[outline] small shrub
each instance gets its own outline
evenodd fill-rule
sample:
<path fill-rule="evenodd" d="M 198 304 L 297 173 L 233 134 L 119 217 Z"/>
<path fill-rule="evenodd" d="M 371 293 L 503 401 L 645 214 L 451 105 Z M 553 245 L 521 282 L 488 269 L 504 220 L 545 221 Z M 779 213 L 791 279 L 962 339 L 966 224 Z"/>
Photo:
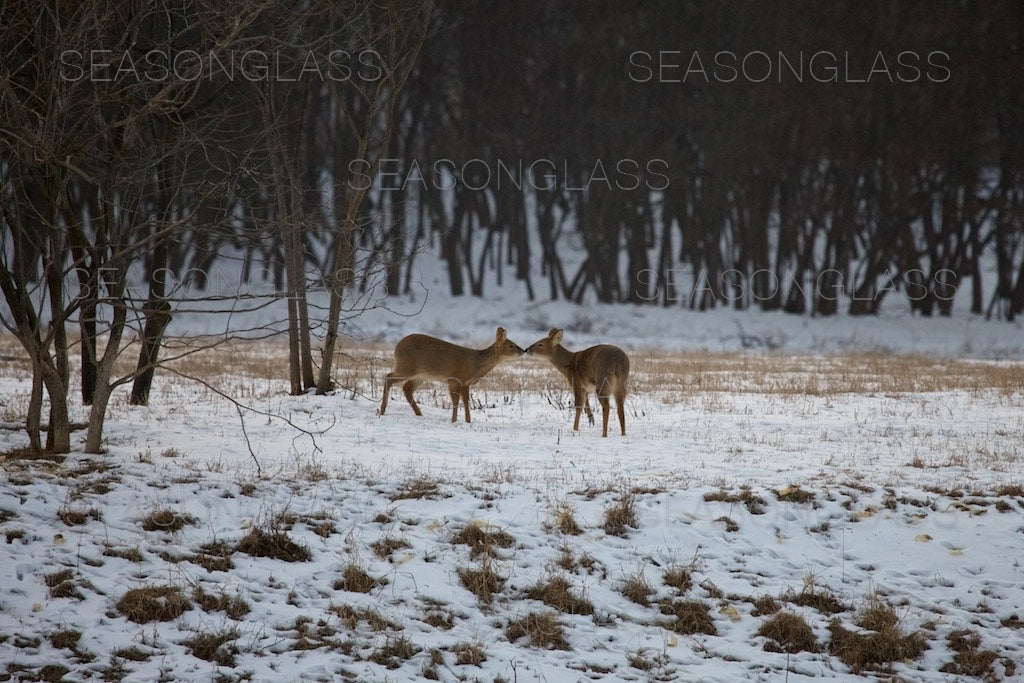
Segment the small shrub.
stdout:
<path fill-rule="evenodd" d="M 533 612 L 522 618 L 510 623 L 506 630 L 506 636 L 510 642 L 515 642 L 526 636 L 530 646 L 539 648 L 569 650 L 569 645 L 565 637 L 563 627 L 555 612 Z"/>
<path fill-rule="evenodd" d="M 57 513 L 60 520 L 65 524 L 69 526 L 78 526 L 86 524 L 91 519 L 98 521 L 102 520 L 102 514 L 97 508 L 81 509 L 74 509 L 66 506 L 62 506 Z"/>
<path fill-rule="evenodd" d="M 604 522 L 603 527 L 606 534 L 624 537 L 628 534 L 628 527 L 636 528 L 638 524 L 635 509 L 635 497 L 630 494 L 623 494 L 616 502 L 608 506 L 604 512 Z"/>
<path fill-rule="evenodd" d="M 765 651 L 794 653 L 802 651 L 813 652 L 818 652 L 818 645 L 811 628 L 803 617 L 793 612 L 784 611 L 776 613 L 762 624 L 755 635 L 766 637 L 769 641 L 764 644 Z"/>
<path fill-rule="evenodd" d="M 755 609 L 752 612 L 752 616 L 762 616 L 774 614 L 780 609 L 780 605 L 775 599 L 768 595 L 762 595 L 752 601 Z"/>
<path fill-rule="evenodd" d="M 851 609 L 827 589 L 817 587 L 812 584 L 806 586 L 797 594 L 789 593 L 783 598 L 799 606 L 810 607 L 826 614 L 835 614 Z"/>
<path fill-rule="evenodd" d="M 83 598 L 82 594 L 78 591 L 75 579 L 76 575 L 73 569 L 68 568 L 44 575 L 44 581 L 49 590 L 49 595 L 53 598 L 71 598 L 82 600 Z"/>
<path fill-rule="evenodd" d="M 559 576 L 552 576 L 545 582 L 541 582 L 526 590 L 525 594 L 528 598 L 537 600 L 564 613 L 573 614 L 589 615 L 594 613 L 592 602 L 572 594 L 571 585 L 565 577 Z"/>
<path fill-rule="evenodd" d="M 81 637 L 81 632 L 76 630 L 64 630 L 56 632 L 50 634 L 49 639 L 51 643 L 55 648 L 60 649 L 66 648 L 72 650 L 76 650 L 79 641 Z"/>
<path fill-rule="evenodd" d="M 130 590 L 117 602 L 116 607 L 126 618 L 136 623 L 149 623 L 155 621 L 172 621 L 191 608 L 190 602 L 182 593 L 181 589 L 176 586 L 149 586 Z"/>

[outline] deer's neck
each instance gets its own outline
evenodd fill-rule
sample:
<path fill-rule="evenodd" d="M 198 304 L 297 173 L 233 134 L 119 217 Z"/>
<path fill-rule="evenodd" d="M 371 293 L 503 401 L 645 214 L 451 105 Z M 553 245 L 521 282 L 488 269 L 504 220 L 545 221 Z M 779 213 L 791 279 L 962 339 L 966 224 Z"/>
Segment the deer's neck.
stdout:
<path fill-rule="evenodd" d="M 497 344 L 492 344 L 491 346 L 477 351 L 474 359 L 478 377 L 488 373 L 499 363 L 501 359 L 497 351 Z"/>
<path fill-rule="evenodd" d="M 572 368 L 574 359 L 576 354 L 562 346 L 558 345 L 555 350 L 554 356 L 551 358 L 551 362 L 559 372 L 572 381 Z"/>

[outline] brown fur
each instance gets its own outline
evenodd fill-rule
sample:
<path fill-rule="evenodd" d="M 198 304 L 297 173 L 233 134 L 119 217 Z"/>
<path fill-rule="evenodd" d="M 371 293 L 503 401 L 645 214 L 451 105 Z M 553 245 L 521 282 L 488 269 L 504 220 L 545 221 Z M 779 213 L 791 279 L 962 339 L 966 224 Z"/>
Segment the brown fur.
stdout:
<path fill-rule="evenodd" d="M 604 344 L 594 346 L 578 352 L 571 352 L 561 345 L 564 333 L 561 329 L 552 329 L 548 336 L 536 342 L 527 349 L 528 353 L 535 354 L 548 359 L 560 373 L 568 379 L 574 394 L 575 408 L 574 431 L 578 431 L 581 412 L 585 409 L 591 425 L 595 421 L 589 405 L 588 392 L 593 391 L 597 395 L 603 411 L 603 437 L 607 437 L 610 408 L 609 396 L 615 397 L 621 434 L 625 435 L 624 401 L 626 396 L 629 371 L 629 358 L 619 347 Z"/>
<path fill-rule="evenodd" d="M 524 353 L 523 349 L 507 338 L 505 328 L 498 327 L 494 344 L 484 349 L 478 350 L 466 348 L 423 334 L 408 335 L 398 342 L 394 350 L 395 361 L 393 370 L 386 376 L 379 414 L 384 415 L 392 385 L 402 383 L 405 397 L 417 416 L 422 414 L 412 394 L 423 379 L 447 380 L 452 403 L 452 423 L 457 421 L 458 404 L 461 398 L 467 423 L 471 422 L 469 388 L 501 362 Z"/>

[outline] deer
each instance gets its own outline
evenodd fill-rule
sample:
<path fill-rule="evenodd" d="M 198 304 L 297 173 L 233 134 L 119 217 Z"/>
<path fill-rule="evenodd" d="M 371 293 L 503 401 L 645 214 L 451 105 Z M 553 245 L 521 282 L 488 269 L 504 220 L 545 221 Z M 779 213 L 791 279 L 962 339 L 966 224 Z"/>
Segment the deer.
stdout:
<path fill-rule="evenodd" d="M 471 423 L 469 388 L 502 362 L 510 358 L 521 356 L 526 351 L 508 339 L 505 328 L 497 327 L 494 344 L 480 350 L 463 347 L 425 334 L 411 334 L 400 340 L 395 346 L 393 370 L 386 375 L 379 415 L 383 416 L 387 408 L 390 390 L 393 385 L 401 383 L 407 400 L 417 417 L 422 414 L 413 394 L 419 384 L 426 379 L 447 381 L 452 403 L 451 423 L 457 422 L 460 397 L 464 407 L 465 423 Z"/>
<path fill-rule="evenodd" d="M 581 411 L 585 408 L 590 424 L 594 425 L 594 418 L 589 403 L 588 392 L 595 392 L 601 404 L 603 412 L 603 437 L 607 437 L 610 408 L 609 396 L 615 397 L 621 434 L 625 436 L 624 402 L 626 397 L 629 368 L 629 357 L 617 346 L 605 344 L 597 345 L 574 353 L 561 345 L 564 337 L 564 330 L 552 328 L 547 336 L 528 347 L 527 353 L 545 358 L 569 381 L 574 395 L 575 417 L 572 430 L 579 431 Z"/>

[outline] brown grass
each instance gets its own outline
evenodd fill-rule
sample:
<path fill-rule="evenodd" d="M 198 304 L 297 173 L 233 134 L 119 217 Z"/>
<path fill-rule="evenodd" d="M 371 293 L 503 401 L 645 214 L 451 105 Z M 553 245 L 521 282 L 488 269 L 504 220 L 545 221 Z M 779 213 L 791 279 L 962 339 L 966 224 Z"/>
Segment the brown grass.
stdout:
<path fill-rule="evenodd" d="M 854 623 L 865 631 L 855 632 L 842 626 L 838 618 L 833 618 L 828 628 L 833 636 L 829 648 L 831 654 L 837 657 L 856 674 L 866 670 L 889 670 L 893 662 L 916 659 L 927 647 L 925 636 L 920 632 L 904 633 L 899 626 L 899 620 L 892 606 L 872 601 L 860 614 Z"/>
<path fill-rule="evenodd" d="M 564 613 L 571 614 L 589 615 L 595 613 L 591 602 L 574 594 L 571 589 L 571 584 L 564 576 L 552 576 L 546 581 L 541 581 L 524 591 L 525 596 L 531 599 L 537 600 Z"/>
<path fill-rule="evenodd" d="M 219 594 L 207 593 L 200 585 L 193 590 L 193 598 L 202 609 L 207 612 L 214 612 L 219 611 L 223 612 L 231 619 L 238 620 L 248 614 L 251 608 L 247 601 L 239 594 L 229 596 L 223 589 Z"/>
<path fill-rule="evenodd" d="M 235 643 L 241 634 L 237 629 L 231 628 L 219 631 L 205 631 L 197 633 L 192 637 L 182 642 L 194 657 L 223 666 L 235 666 L 235 655 L 239 652 Z"/>
<path fill-rule="evenodd" d="M 482 555 L 490 557 L 497 555 L 494 548 L 508 548 L 515 544 L 515 539 L 505 531 L 498 529 L 485 529 L 482 523 L 474 521 L 467 524 L 456 534 L 452 537 L 450 542 L 454 545 L 466 545 L 470 547 L 470 554 L 473 559 Z"/>
<path fill-rule="evenodd" d="M 707 493 L 703 496 L 704 502 L 715 502 L 742 503 L 752 515 L 757 515 L 764 514 L 766 502 L 763 498 L 756 494 L 748 487 L 741 487 L 738 493 L 729 492 L 723 489 L 716 492 L 711 492 Z"/>
<path fill-rule="evenodd" d="M 689 590 L 692 585 L 691 568 L 677 565 L 668 567 L 663 574 L 663 581 L 664 585 L 674 588 L 681 594 Z"/>
<path fill-rule="evenodd" d="M 464 587 L 478 597 L 482 603 L 491 603 L 494 594 L 502 590 L 508 578 L 498 574 L 489 560 L 485 557 L 479 568 L 462 567 L 458 568 L 457 573 Z"/>
<path fill-rule="evenodd" d="M 191 604 L 178 586 L 149 586 L 130 590 L 116 603 L 116 608 L 128 619 L 137 623 L 149 623 L 155 621 L 171 621 L 176 619 L 191 608 Z"/>
<path fill-rule="evenodd" d="M 467 665 L 480 666 L 486 659 L 486 654 L 481 643 L 465 642 L 460 642 L 452 646 L 451 650 L 456 656 L 456 664 L 461 665 Z"/>
<path fill-rule="evenodd" d="M 599 564 L 596 558 L 592 555 L 588 553 L 583 553 L 578 557 L 574 555 L 572 549 L 567 546 L 562 546 L 559 558 L 554 564 L 567 571 L 572 572 L 582 569 L 589 574 L 594 572 Z"/>
<path fill-rule="evenodd" d="M 603 528 L 607 534 L 622 537 L 627 537 L 629 527 L 636 528 L 638 523 L 635 508 L 635 499 L 633 495 L 625 493 L 618 500 L 605 508 Z"/>
<path fill-rule="evenodd" d="M 374 542 L 370 547 L 379 558 L 386 561 L 397 550 L 411 547 L 409 543 L 403 538 L 387 535 Z"/>
<path fill-rule="evenodd" d="M 65 524 L 69 526 L 78 526 L 86 524 L 90 519 L 98 521 L 102 520 L 102 513 L 96 507 L 85 509 L 79 509 L 63 506 L 56 512 L 60 520 Z"/>
<path fill-rule="evenodd" d="M 104 556 L 119 558 L 135 563 L 140 563 L 144 561 L 144 555 L 138 547 L 126 547 L 122 548 L 110 546 L 105 546 L 103 552 Z"/>
<path fill-rule="evenodd" d="M 416 646 L 406 636 L 392 636 L 387 639 L 384 645 L 374 651 L 368 659 L 387 668 L 392 669 L 400 667 L 402 663 L 416 655 L 421 649 Z"/>
<path fill-rule="evenodd" d="M 777 500 L 785 502 L 806 503 L 815 500 L 815 493 L 801 489 L 799 486 L 787 486 L 774 491 Z"/>
<path fill-rule="evenodd" d="M 751 612 L 752 616 L 761 616 L 774 614 L 780 609 L 780 605 L 775 599 L 768 595 L 764 595 L 752 600 L 755 609 Z"/>
<path fill-rule="evenodd" d="M 794 653 L 802 651 L 813 652 L 818 652 L 819 647 L 812 630 L 804 618 L 796 613 L 787 611 L 781 611 L 776 613 L 762 624 L 755 635 L 766 637 L 769 641 L 764 644 L 765 651 Z"/>
<path fill-rule="evenodd" d="M 583 528 L 576 522 L 574 511 L 570 505 L 564 503 L 557 506 L 554 512 L 549 527 L 561 533 L 567 535 L 579 535 L 583 533 Z"/>
<path fill-rule="evenodd" d="M 355 563 L 351 563 L 345 567 L 340 578 L 333 583 L 333 589 L 359 593 L 368 593 L 379 586 L 384 585 L 388 582 L 382 578 L 375 578 L 371 576 L 362 568 Z"/>
<path fill-rule="evenodd" d="M 155 531 L 174 532 L 178 531 L 187 524 L 195 524 L 196 518 L 190 514 L 184 513 L 178 513 L 168 508 L 161 508 L 150 513 L 143 518 L 141 523 L 144 530 L 149 531 Z"/>
<path fill-rule="evenodd" d="M 208 572 L 219 571 L 229 571 L 235 567 L 231 557 L 236 550 L 226 543 L 214 540 L 201 545 L 196 554 L 187 559 L 191 562 L 205 568 Z"/>
<path fill-rule="evenodd" d="M 256 526 L 244 537 L 237 543 L 236 551 L 257 557 L 267 557 L 289 562 L 309 561 L 312 557 L 311 551 L 305 546 L 296 543 L 283 531 L 265 530 Z"/>
<path fill-rule="evenodd" d="M 797 605 L 815 609 L 825 614 L 835 614 L 849 610 L 850 606 L 844 603 L 826 588 L 819 587 L 812 584 L 806 586 L 798 593 L 788 592 L 783 598 L 787 601 Z"/>
<path fill-rule="evenodd" d="M 511 643 L 526 637 L 530 646 L 538 648 L 568 650 L 570 646 L 565 638 L 563 626 L 555 612 L 533 612 L 520 619 L 510 622 L 506 630 L 506 636 Z"/>
<path fill-rule="evenodd" d="M 641 570 L 630 576 L 625 579 L 621 588 L 621 593 L 628 599 L 633 602 L 642 606 L 649 606 L 650 602 L 650 597 L 655 591 L 647 580 Z"/>
<path fill-rule="evenodd" d="M 721 522 L 725 524 L 725 528 L 726 532 L 731 533 L 739 531 L 739 526 L 731 517 L 725 516 L 720 516 L 713 521 L 717 522 Z"/>
<path fill-rule="evenodd" d="M 44 582 L 48 588 L 50 597 L 57 598 L 71 598 L 82 600 L 83 596 L 77 589 L 76 575 L 74 570 L 70 568 L 60 570 L 44 575 Z"/>
<path fill-rule="evenodd" d="M 666 628 L 682 635 L 690 635 L 698 633 L 710 635 L 717 635 L 717 629 L 712 620 L 709 609 L 705 604 L 697 600 L 675 599 L 677 600 L 663 602 L 660 608 L 662 614 L 672 617 L 671 621 L 666 624 Z"/>
<path fill-rule="evenodd" d="M 957 630 L 946 636 L 949 646 L 955 653 L 953 660 L 945 664 L 940 668 L 941 672 L 950 673 L 962 676 L 969 676 L 991 680 L 995 679 L 995 674 L 991 667 L 998 658 L 998 654 L 991 650 L 980 650 L 980 637 L 976 632 L 965 630 Z"/>
<path fill-rule="evenodd" d="M 349 605 L 338 605 L 328 609 L 338 616 L 342 624 L 350 630 L 355 630 L 360 622 L 365 622 L 374 631 L 393 631 L 402 630 L 402 626 L 387 619 L 376 610 L 371 608 L 356 608 Z"/>
<path fill-rule="evenodd" d="M 436 499 L 442 495 L 437 481 L 424 477 L 418 477 L 405 482 L 390 496 L 390 500 L 394 501 L 406 499 Z"/>
<path fill-rule="evenodd" d="M 81 637 L 81 631 L 73 630 L 62 630 L 50 634 L 49 639 L 51 643 L 55 648 L 60 649 L 66 648 L 72 650 L 77 650 L 77 645 Z"/>

